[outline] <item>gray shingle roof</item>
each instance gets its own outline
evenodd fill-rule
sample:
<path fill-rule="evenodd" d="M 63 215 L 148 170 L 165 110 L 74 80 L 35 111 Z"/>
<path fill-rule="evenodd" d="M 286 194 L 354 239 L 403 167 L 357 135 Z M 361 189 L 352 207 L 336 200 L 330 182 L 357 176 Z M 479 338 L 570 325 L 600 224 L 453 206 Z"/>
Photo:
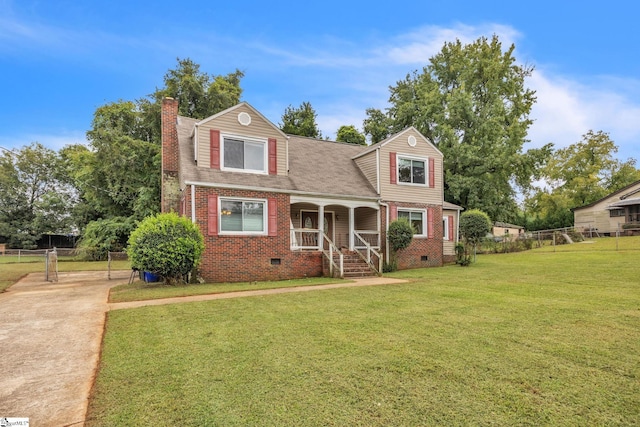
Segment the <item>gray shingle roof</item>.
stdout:
<path fill-rule="evenodd" d="M 177 127 L 180 153 L 180 185 L 183 189 L 186 182 L 203 182 L 229 186 L 248 187 L 340 197 L 377 198 L 377 193 L 351 158 L 362 151 L 363 147 L 355 145 L 289 135 L 289 176 L 260 175 L 216 170 L 197 166 L 194 160 L 193 129 L 198 120 L 179 116 Z"/>

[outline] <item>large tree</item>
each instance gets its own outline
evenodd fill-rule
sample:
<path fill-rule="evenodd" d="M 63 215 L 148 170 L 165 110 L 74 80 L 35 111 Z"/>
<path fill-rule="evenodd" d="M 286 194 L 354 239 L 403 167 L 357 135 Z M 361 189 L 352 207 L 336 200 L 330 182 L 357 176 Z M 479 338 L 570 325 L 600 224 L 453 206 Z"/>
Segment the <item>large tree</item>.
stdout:
<path fill-rule="evenodd" d="M 322 136 L 321 132 L 316 122 L 317 115 L 311 104 L 308 102 L 303 102 L 297 109 L 290 105 L 285 110 L 282 117 L 282 121 L 279 125 L 282 131 L 288 134 L 297 135 L 314 138 L 321 138 Z"/>
<path fill-rule="evenodd" d="M 546 187 L 539 189 L 525 201 L 527 209 L 537 221 L 533 223 L 533 228 L 559 228 L 573 225 L 573 215 L 570 209 L 591 203 L 640 179 L 640 170 L 636 169 L 636 159 L 620 160 L 614 157 L 619 148 L 605 131 L 590 131 L 583 136 L 581 141 L 555 151 L 548 163 L 541 171 Z"/>
<path fill-rule="evenodd" d="M 23 248 L 32 248 L 44 233 L 70 233 L 75 229 L 70 212 L 76 196 L 72 188 L 64 181 L 60 158 L 57 153 L 36 142 L 17 150 L 0 152 L 0 237 L 14 247 Z"/>
<path fill-rule="evenodd" d="M 444 155 L 445 199 L 467 209 L 476 208 L 487 212 L 493 220 L 513 220 L 515 215 L 517 187 L 527 188 L 550 153 L 551 145 L 524 152 L 528 128 L 533 121 L 528 116 L 536 99 L 534 92 L 525 86 L 525 79 L 532 74 L 532 67 L 516 64 L 513 44 L 505 50 L 496 35 L 489 39 L 482 37 L 469 45 L 458 41 L 445 43 L 441 51 L 431 58 L 422 71 L 410 74 L 390 88 L 390 107 L 388 111 L 391 132 L 397 132 L 409 126 L 414 126 L 435 144 Z M 385 123 L 374 109 L 369 114 L 369 134 L 376 130 L 376 140 L 384 135 Z"/>
<path fill-rule="evenodd" d="M 337 132 L 336 141 L 359 145 L 366 145 L 366 140 L 365 136 L 361 133 L 352 125 L 344 125 L 339 128 Z"/>
<path fill-rule="evenodd" d="M 66 147 L 62 153 L 70 180 L 78 190 L 80 201 L 73 212 L 85 224 L 91 220 L 118 218 L 140 220 L 159 211 L 160 205 L 161 131 L 160 114 L 162 98 L 169 96 L 179 100 L 179 115 L 202 119 L 239 103 L 242 92 L 240 82 L 244 74 L 238 70 L 226 75 L 213 76 L 201 71 L 200 66 L 189 59 L 178 59 L 176 68 L 168 70 L 164 77 L 164 87 L 158 88 L 149 96 L 133 101 L 122 100 L 106 104 L 96 109 L 91 128 L 87 133 L 88 148 L 81 145 Z"/>

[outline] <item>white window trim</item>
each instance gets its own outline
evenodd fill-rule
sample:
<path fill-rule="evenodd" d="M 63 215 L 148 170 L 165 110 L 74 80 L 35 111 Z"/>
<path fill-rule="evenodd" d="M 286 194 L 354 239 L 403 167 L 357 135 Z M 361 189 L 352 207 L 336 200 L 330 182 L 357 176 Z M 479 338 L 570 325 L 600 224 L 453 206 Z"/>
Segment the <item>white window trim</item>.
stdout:
<path fill-rule="evenodd" d="M 235 197 L 218 197 L 218 235 L 231 235 L 254 236 L 268 236 L 268 220 L 269 216 L 268 209 L 268 199 L 263 199 L 241 198 Z M 263 231 L 222 231 L 222 201 L 243 202 L 257 202 L 263 204 Z"/>
<path fill-rule="evenodd" d="M 220 134 L 220 168 L 224 171 L 231 171 L 245 173 L 268 175 L 269 172 L 268 167 L 268 139 L 257 138 L 231 134 Z M 262 144 L 264 148 L 263 151 L 263 170 L 245 169 L 229 167 L 226 167 L 224 163 L 225 153 L 225 138 L 237 140 L 241 140 L 245 142 L 249 142 Z"/>
<path fill-rule="evenodd" d="M 449 235 L 449 216 L 445 215 L 443 215 L 443 240 L 448 241 L 452 240 L 451 239 L 451 237 Z"/>
<path fill-rule="evenodd" d="M 400 219 L 400 212 L 405 212 L 422 213 L 422 220 L 423 224 L 422 229 L 423 234 L 414 234 L 413 238 L 414 237 L 421 238 L 427 238 L 428 234 L 428 229 L 427 231 L 428 224 L 427 211 L 424 209 L 407 208 L 399 207 L 397 209 L 397 218 Z"/>
<path fill-rule="evenodd" d="M 421 187 L 429 187 L 429 158 L 406 154 L 400 153 L 396 153 L 396 181 L 398 185 L 414 186 Z M 423 161 L 425 166 L 425 182 L 424 184 L 409 182 L 402 182 L 400 179 L 400 159 Z"/>

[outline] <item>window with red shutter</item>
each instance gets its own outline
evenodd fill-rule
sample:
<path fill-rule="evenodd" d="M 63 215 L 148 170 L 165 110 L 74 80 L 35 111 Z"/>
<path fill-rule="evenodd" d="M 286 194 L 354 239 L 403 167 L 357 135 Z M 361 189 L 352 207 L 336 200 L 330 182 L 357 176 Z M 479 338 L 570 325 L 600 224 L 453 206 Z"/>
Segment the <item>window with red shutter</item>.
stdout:
<path fill-rule="evenodd" d="M 269 175 L 277 175 L 277 140 L 273 138 L 268 138 L 268 146 L 269 168 Z"/>
<path fill-rule="evenodd" d="M 392 184 L 396 184 L 397 182 L 397 176 L 396 157 L 396 153 L 394 152 L 390 152 L 390 183 Z"/>
<path fill-rule="evenodd" d="M 210 167 L 213 169 L 220 169 L 220 131 L 212 129 L 210 131 Z"/>
<path fill-rule="evenodd" d="M 277 236 L 278 232 L 278 223 L 277 218 L 278 220 L 277 207 L 277 199 L 271 197 L 268 201 L 268 236 Z"/>
<path fill-rule="evenodd" d="M 428 170 L 429 176 L 429 185 L 430 189 L 435 187 L 435 169 L 434 164 L 435 166 L 434 158 L 429 158 L 428 162 L 428 166 L 429 172 Z"/>
<path fill-rule="evenodd" d="M 209 236 L 216 236 L 218 233 L 218 200 L 217 195 L 213 194 L 208 196 L 208 212 L 207 231 Z"/>

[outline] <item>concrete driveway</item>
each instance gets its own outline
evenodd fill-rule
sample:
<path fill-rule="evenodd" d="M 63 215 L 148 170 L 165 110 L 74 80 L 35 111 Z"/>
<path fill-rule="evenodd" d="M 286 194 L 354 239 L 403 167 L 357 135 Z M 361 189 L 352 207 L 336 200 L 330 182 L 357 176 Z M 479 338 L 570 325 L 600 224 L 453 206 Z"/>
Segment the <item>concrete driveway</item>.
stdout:
<path fill-rule="evenodd" d="M 107 280 L 107 272 L 87 272 L 60 273 L 58 282 L 45 282 L 43 273 L 33 273 L 24 278 L 0 295 L 0 417 L 28 417 L 31 426 L 83 426 L 88 398 L 98 363 L 106 313 L 109 308 L 107 301 L 109 288 L 128 280 L 130 271 L 111 272 L 112 280 Z"/>
<path fill-rule="evenodd" d="M 109 310 L 133 308 L 148 305 L 168 304 L 295 292 L 315 291 L 338 288 L 406 283 L 404 280 L 376 277 L 323 285 L 235 292 L 113 304 L 107 304 L 109 288 L 129 280 L 130 271 L 111 272 L 111 280 L 107 280 L 107 272 L 88 272 L 59 273 L 59 282 L 45 282 L 43 273 L 33 273 L 24 278 L 0 295 L 0 417 L 14 417 L 29 418 L 30 425 L 40 427 L 83 426 L 90 392 L 98 365 L 106 314 Z"/>

